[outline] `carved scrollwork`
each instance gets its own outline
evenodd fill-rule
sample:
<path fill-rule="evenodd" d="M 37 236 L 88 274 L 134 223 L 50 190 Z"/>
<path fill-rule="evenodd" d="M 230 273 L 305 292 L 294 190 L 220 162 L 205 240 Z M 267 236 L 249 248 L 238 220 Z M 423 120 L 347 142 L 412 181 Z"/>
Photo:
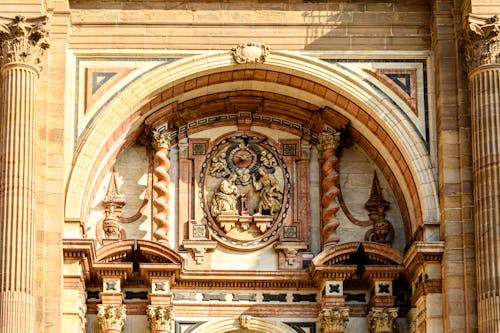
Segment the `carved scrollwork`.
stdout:
<path fill-rule="evenodd" d="M 488 18 L 484 18 L 472 15 L 469 15 L 469 24 L 468 29 L 464 35 L 466 64 L 467 70 L 469 72 L 482 65 L 500 64 L 500 19 L 496 15 Z"/>
<path fill-rule="evenodd" d="M 247 43 L 245 44 L 240 44 L 236 47 L 232 49 L 232 54 L 235 62 L 240 64 L 247 63 L 263 63 L 265 62 L 270 50 L 268 46 L 260 43 Z"/>
<path fill-rule="evenodd" d="M 23 16 L 18 15 L 11 21 L 7 23 L 0 23 L 0 67 L 10 63 L 14 63 L 18 62 L 27 64 L 33 66 L 36 70 L 41 70 L 41 58 L 45 50 L 49 48 L 49 34 L 47 26 L 48 22 L 48 17 L 44 16 L 38 18 L 28 19 Z"/>

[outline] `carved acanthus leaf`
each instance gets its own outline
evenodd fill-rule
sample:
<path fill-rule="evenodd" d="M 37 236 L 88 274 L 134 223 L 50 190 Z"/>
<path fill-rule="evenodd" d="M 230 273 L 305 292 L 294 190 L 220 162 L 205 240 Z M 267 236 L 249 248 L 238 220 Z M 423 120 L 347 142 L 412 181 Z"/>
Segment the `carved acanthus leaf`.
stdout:
<path fill-rule="evenodd" d="M 21 62 L 33 66 L 38 70 L 41 70 L 41 58 L 45 50 L 49 48 L 49 33 L 47 28 L 48 22 L 48 18 L 44 16 L 38 18 L 28 19 L 18 14 L 14 19 L 7 23 L 0 23 L 0 67 L 10 63 Z"/>
<path fill-rule="evenodd" d="M 470 14 L 468 29 L 464 35 L 466 64 L 467 70 L 469 72 L 482 65 L 500 64 L 500 20 L 498 16 L 483 18 L 471 15 Z"/>

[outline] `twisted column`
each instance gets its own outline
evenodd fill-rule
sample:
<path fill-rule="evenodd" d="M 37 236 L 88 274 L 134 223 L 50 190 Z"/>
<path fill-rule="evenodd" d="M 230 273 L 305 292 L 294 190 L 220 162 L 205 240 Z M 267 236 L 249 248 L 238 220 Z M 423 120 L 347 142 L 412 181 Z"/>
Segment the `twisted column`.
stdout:
<path fill-rule="evenodd" d="M 478 332 L 500 333 L 500 246 L 500 107 L 500 22 L 497 16 L 487 19 L 481 19 L 471 15 L 469 28 L 466 35 L 466 56 L 469 75 L 472 126 L 473 155 L 474 209 L 477 268 L 478 326 Z"/>
<path fill-rule="evenodd" d="M 336 230 L 340 224 L 336 218 L 336 215 L 340 207 L 337 201 L 337 198 L 340 192 L 337 186 L 339 175 L 336 170 L 337 168 L 338 159 L 336 155 L 336 150 L 340 143 L 340 132 L 332 132 L 324 132 L 321 137 L 321 142 L 323 150 L 323 157 L 324 161 L 322 165 L 322 199 L 322 222 L 323 250 L 333 246 L 339 242 L 339 238 L 336 232 Z"/>
<path fill-rule="evenodd" d="M 168 244 L 168 233 L 170 228 L 169 223 L 169 215 L 170 211 L 169 206 L 169 191 L 170 177 L 168 172 L 170 168 L 169 154 L 170 144 L 167 133 L 154 130 L 153 133 L 153 142 L 155 167 L 153 173 L 154 177 L 153 182 L 153 188 L 155 195 L 153 202 L 153 205 L 155 209 L 153 220 L 157 227 L 153 235 L 159 241 Z"/>
<path fill-rule="evenodd" d="M 1 79 L 0 138 L 0 299 L 0 332 L 19 333 L 35 332 L 34 272 L 35 252 L 35 157 L 36 135 L 36 85 L 38 80 L 42 53 L 48 46 L 48 33 L 45 27 L 47 21 L 45 17 L 29 20 L 17 15 L 12 21 L 0 24 L 0 75 Z"/>

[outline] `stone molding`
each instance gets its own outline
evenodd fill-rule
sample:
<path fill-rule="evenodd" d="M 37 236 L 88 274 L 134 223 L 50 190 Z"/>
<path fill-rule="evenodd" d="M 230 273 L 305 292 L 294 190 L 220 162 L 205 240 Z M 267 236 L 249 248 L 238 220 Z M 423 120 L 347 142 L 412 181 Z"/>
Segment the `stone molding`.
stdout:
<path fill-rule="evenodd" d="M 398 316 L 398 308 L 393 307 L 389 308 L 383 307 L 372 307 L 368 315 L 369 332 L 374 333 L 386 333 L 393 332 L 394 321 Z"/>
<path fill-rule="evenodd" d="M 8 64 L 19 63 L 30 65 L 37 71 L 41 71 L 41 58 L 45 50 L 49 48 L 49 32 L 47 27 L 48 23 L 48 16 L 43 16 L 36 18 L 29 19 L 20 15 L 18 15 L 8 23 L 0 22 L 0 69 Z"/>
<path fill-rule="evenodd" d="M 97 317 L 100 327 L 103 333 L 110 331 L 121 331 L 125 323 L 126 317 L 126 306 L 121 304 L 100 304 L 96 306 L 98 307 Z"/>
<path fill-rule="evenodd" d="M 172 306 L 165 306 L 149 305 L 146 310 L 147 314 L 148 321 L 152 332 L 162 331 L 167 333 L 171 333 L 172 324 L 174 320 L 174 312 Z"/>
<path fill-rule="evenodd" d="M 349 320 L 349 307 L 337 307 L 335 308 L 326 308 L 321 311 L 319 315 L 319 319 L 321 328 L 321 333 L 335 333 L 344 332 L 347 327 Z"/>
<path fill-rule="evenodd" d="M 470 73 L 475 69 L 483 65 L 491 65 L 496 64 L 500 65 L 500 19 L 497 15 L 487 18 L 476 16 L 471 14 L 468 18 L 469 22 L 466 32 L 464 36 L 465 47 L 466 69 Z"/>

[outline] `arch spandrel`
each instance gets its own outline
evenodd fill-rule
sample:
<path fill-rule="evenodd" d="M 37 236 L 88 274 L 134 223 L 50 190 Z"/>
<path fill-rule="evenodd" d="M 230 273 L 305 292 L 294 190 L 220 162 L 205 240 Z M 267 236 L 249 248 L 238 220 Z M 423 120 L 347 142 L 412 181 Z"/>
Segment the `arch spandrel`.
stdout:
<path fill-rule="evenodd" d="M 346 71 L 340 66 L 324 63 L 318 60 L 283 52 L 273 52 L 267 59 L 265 65 L 257 64 L 235 65 L 229 53 L 217 53 L 195 57 L 170 64 L 148 74 L 115 94 L 115 98 L 108 101 L 84 135 L 74 160 L 75 164 L 69 179 L 66 206 L 66 217 L 86 217 L 91 198 L 85 193 L 90 193 L 99 176 L 95 170 L 104 170 L 103 164 L 112 154 L 112 149 L 118 149 L 117 140 L 124 140 L 127 134 L 135 131 L 147 116 L 178 98 L 174 91 L 167 91 L 178 83 L 213 72 L 224 71 L 229 69 L 268 70 L 310 80 L 317 87 L 325 87 L 324 91 L 301 92 L 298 96 L 301 100 L 317 105 L 321 101 L 332 109 L 346 117 L 354 128 L 366 138 L 386 161 L 386 165 L 393 171 L 396 182 L 403 185 L 401 190 L 410 211 L 419 211 L 421 216 L 416 219 L 411 214 L 411 233 L 414 233 L 420 223 L 437 222 L 437 202 L 435 181 L 431 172 L 429 156 L 424 144 L 408 121 L 398 114 L 388 102 L 368 85 Z M 289 86 L 276 81 L 272 89 L 285 95 L 291 95 L 294 90 Z M 365 112 L 371 120 L 367 123 L 348 110 L 357 107 Z M 386 141 L 381 141 L 377 135 L 377 130 L 369 129 L 370 121 L 386 133 Z M 262 86 L 243 80 L 240 86 L 255 89 Z M 162 96 L 160 105 L 148 101 L 154 100 L 155 96 Z M 198 89 L 197 94 L 206 94 L 208 86 Z M 396 149 L 400 157 L 392 156 Z M 224 87 L 222 82 L 214 86 Z M 387 142 L 392 143 L 388 149 Z"/>

